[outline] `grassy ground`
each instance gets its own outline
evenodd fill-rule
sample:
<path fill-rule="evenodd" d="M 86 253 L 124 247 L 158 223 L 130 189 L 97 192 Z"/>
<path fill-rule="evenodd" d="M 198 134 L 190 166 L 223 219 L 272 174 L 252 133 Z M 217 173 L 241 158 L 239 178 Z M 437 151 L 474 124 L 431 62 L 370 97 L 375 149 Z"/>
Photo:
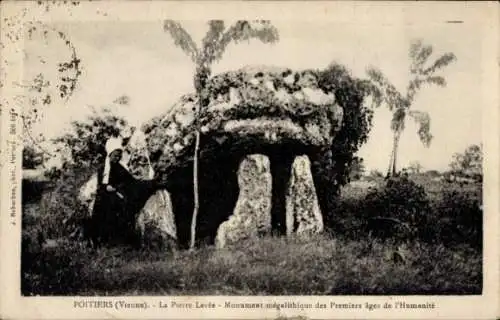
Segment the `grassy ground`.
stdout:
<path fill-rule="evenodd" d="M 378 242 L 341 240 L 320 236 L 309 240 L 264 238 L 246 242 L 224 250 L 205 248 L 192 252 L 183 251 L 168 255 L 163 255 L 128 250 L 124 248 L 104 249 L 94 252 L 88 251 L 71 261 L 58 260 L 49 262 L 40 256 L 38 261 L 48 262 L 44 267 L 53 271 L 52 278 L 39 279 L 38 287 L 32 287 L 38 280 L 32 278 L 31 289 L 35 291 L 45 288 L 47 294 L 110 295 L 185 295 L 331 295 L 387 294 L 394 295 L 417 294 L 481 294 L 481 254 L 464 247 L 451 250 L 439 245 L 411 244 L 405 252 L 406 264 L 397 264 L 392 261 L 393 247 Z M 61 247 L 45 248 L 43 255 L 55 257 L 63 255 Z M 74 256 L 74 249 L 68 248 L 66 254 Z"/>
<path fill-rule="evenodd" d="M 325 234 L 310 239 L 266 237 L 243 242 L 223 250 L 216 250 L 211 247 L 201 248 L 193 252 L 158 253 L 121 248 L 108 248 L 92 251 L 80 243 L 61 240 L 44 247 L 25 247 L 23 254 L 23 265 L 22 286 L 23 294 L 60 295 L 219 295 L 350 295 L 373 294 L 396 295 L 419 294 L 482 294 L 482 258 L 480 250 L 471 248 L 468 244 L 449 246 L 414 241 L 401 250 L 406 260 L 402 263 L 393 262 L 394 246 L 374 239 L 346 237 L 340 234 L 333 236 Z M 361 184 L 352 184 L 345 187 L 343 199 L 360 199 L 367 191 L 367 187 Z M 438 196 L 446 186 L 439 186 L 436 181 L 429 189 L 430 196 Z"/>

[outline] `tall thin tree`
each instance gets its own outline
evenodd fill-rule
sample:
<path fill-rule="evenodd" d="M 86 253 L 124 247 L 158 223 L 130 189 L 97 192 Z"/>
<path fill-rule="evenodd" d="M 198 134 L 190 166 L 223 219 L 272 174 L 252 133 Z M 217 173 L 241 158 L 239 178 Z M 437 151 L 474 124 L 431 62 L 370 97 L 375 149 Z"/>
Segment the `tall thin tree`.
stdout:
<path fill-rule="evenodd" d="M 411 79 L 408 84 L 405 93 L 400 92 L 396 88 L 379 69 L 372 67 L 368 68 L 367 73 L 370 79 L 378 90 L 388 108 L 392 112 L 391 129 L 393 133 L 393 144 L 388 167 L 387 176 L 393 175 L 397 173 L 397 157 L 399 144 L 401 135 L 405 128 L 405 123 L 407 116 L 411 117 L 418 125 L 418 134 L 421 141 L 427 148 L 430 144 L 433 137 L 430 131 L 430 117 L 428 113 L 424 111 L 416 110 L 411 109 L 418 91 L 426 84 L 434 84 L 442 87 L 446 86 L 446 81 L 444 77 L 435 74 L 440 70 L 456 60 L 455 54 L 449 52 L 442 55 L 431 63 L 429 63 L 429 59 L 433 52 L 433 47 L 429 45 L 424 45 L 420 39 L 410 44 L 409 57 L 411 61 L 410 70 Z"/>
<path fill-rule="evenodd" d="M 164 23 L 164 30 L 170 34 L 173 39 L 175 44 L 185 52 L 191 59 L 195 63 L 196 67 L 194 78 L 194 85 L 198 98 L 195 114 L 195 149 L 193 159 L 193 180 L 194 204 L 191 228 L 190 249 L 194 249 L 195 243 L 197 218 L 199 210 L 199 187 L 198 174 L 200 139 L 199 116 L 201 110 L 208 105 L 208 94 L 206 90 L 207 83 L 211 75 L 211 68 L 213 64 L 221 60 L 226 49 L 230 43 L 238 43 L 242 41 L 253 39 L 257 39 L 265 43 L 273 43 L 278 41 L 279 37 L 277 29 L 268 21 L 263 20 L 255 21 L 239 20 L 226 29 L 224 21 L 218 20 L 211 20 L 209 23 L 209 29 L 202 41 L 201 48 L 198 48 L 191 36 L 182 26 L 179 22 L 167 19 Z"/>

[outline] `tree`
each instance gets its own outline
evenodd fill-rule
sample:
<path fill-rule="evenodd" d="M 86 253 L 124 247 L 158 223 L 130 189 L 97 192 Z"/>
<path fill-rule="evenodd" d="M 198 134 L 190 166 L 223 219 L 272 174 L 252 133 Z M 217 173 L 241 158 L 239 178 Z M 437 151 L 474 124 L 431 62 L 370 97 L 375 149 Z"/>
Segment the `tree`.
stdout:
<path fill-rule="evenodd" d="M 349 69 L 338 63 L 332 62 L 327 68 L 319 72 L 318 84 L 323 91 L 334 94 L 335 100 L 343 109 L 343 117 L 340 130 L 336 133 L 332 144 L 327 152 L 322 155 L 318 161 L 312 160 L 312 164 L 321 174 L 317 175 L 320 181 L 315 182 L 318 186 L 317 190 L 318 196 L 322 197 L 321 193 L 326 192 L 324 196 L 329 202 L 328 208 L 323 211 L 333 210 L 336 206 L 335 198 L 340 195 L 341 187 L 349 182 L 349 174 L 350 165 L 359 149 L 367 141 L 372 125 L 373 109 L 381 104 L 379 92 L 370 81 L 353 77 Z M 372 97 L 372 105 L 365 103 L 368 97 Z"/>
<path fill-rule="evenodd" d="M 443 76 L 436 75 L 437 72 L 457 59 L 453 53 L 445 53 L 430 64 L 428 61 L 433 52 L 433 47 L 429 45 L 424 45 L 421 40 L 417 40 L 410 45 L 409 56 L 411 60 L 410 72 L 411 78 L 406 89 L 405 93 L 399 92 L 396 88 L 385 76 L 381 71 L 373 67 L 368 68 L 367 73 L 370 79 L 378 89 L 383 100 L 392 113 L 391 128 L 393 132 L 393 145 L 390 158 L 387 176 L 393 175 L 397 173 L 397 155 L 399 143 L 401 135 L 405 128 L 405 121 L 408 116 L 414 120 L 419 127 L 418 132 L 419 137 L 424 146 L 429 147 L 433 137 L 430 131 L 430 117 L 427 112 L 416 110 L 411 110 L 411 107 L 414 102 L 416 94 L 425 84 L 434 84 L 442 87 L 446 86 L 446 82 Z"/>
<path fill-rule="evenodd" d="M 208 95 L 206 91 L 207 82 L 211 75 L 211 68 L 213 64 L 221 60 L 227 46 L 232 42 L 236 43 L 254 38 L 266 43 L 273 43 L 279 40 L 277 29 L 271 25 L 269 21 L 249 21 L 241 20 L 236 22 L 226 29 L 224 21 L 218 20 L 211 20 L 209 23 L 209 29 L 202 41 L 201 48 L 198 48 L 189 33 L 182 27 L 180 23 L 172 20 L 166 20 L 164 23 L 164 30 L 170 34 L 174 41 L 175 45 L 182 49 L 191 59 L 196 66 L 194 78 L 194 86 L 199 100 L 196 105 L 195 116 L 196 139 L 193 160 L 193 179 L 194 205 L 191 229 L 191 234 L 190 249 L 194 249 L 195 243 L 196 226 L 199 209 L 198 174 L 198 170 L 200 139 L 199 116 L 201 110 L 208 105 Z"/>
<path fill-rule="evenodd" d="M 113 115 L 108 109 L 104 109 L 102 114 L 95 113 L 87 118 L 85 121 L 74 121 L 71 123 L 73 131 L 57 138 L 53 139 L 54 144 L 59 146 L 58 150 L 60 154 L 67 155 L 64 164 L 81 169 L 84 168 L 94 169 L 98 164 L 103 162 L 106 155 L 105 144 L 108 138 L 112 136 L 118 137 L 122 129 L 128 126 L 126 120 L 120 117 Z"/>
<path fill-rule="evenodd" d="M 26 146 L 23 148 L 22 157 L 22 168 L 25 169 L 35 169 L 41 165 L 42 165 L 44 158 L 43 160 L 43 155 L 41 152 L 37 152 L 32 146 Z"/>
<path fill-rule="evenodd" d="M 412 161 L 408 167 L 408 171 L 412 174 L 418 174 L 420 173 L 422 169 L 422 165 L 417 161 Z"/>
<path fill-rule="evenodd" d="M 450 163 L 451 173 L 458 176 L 472 178 L 477 180 L 481 180 L 483 174 L 482 169 L 483 155 L 482 148 L 482 144 L 478 145 L 474 144 L 467 147 L 463 153 L 456 153 L 454 154 L 452 162 Z"/>

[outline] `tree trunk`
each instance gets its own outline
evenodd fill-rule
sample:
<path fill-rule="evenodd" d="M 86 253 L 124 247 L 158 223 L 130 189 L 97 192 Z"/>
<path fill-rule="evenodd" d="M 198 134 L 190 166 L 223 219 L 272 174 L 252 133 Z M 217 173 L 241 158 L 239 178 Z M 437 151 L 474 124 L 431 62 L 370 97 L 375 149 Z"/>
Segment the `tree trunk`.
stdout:
<path fill-rule="evenodd" d="M 393 147 L 391 151 L 388 167 L 387 171 L 386 178 L 389 178 L 391 176 L 391 172 L 392 166 L 394 155 L 394 141 L 393 143 Z"/>
<path fill-rule="evenodd" d="M 190 245 L 190 250 L 194 250 L 196 239 L 196 230 L 197 220 L 199 209 L 199 187 L 198 170 L 199 154 L 200 136 L 200 132 L 197 123 L 196 124 L 196 138 L 194 154 L 193 161 L 193 184 L 194 204 L 190 236 L 191 234 Z M 198 121 L 199 105 L 196 114 L 196 122 Z"/>
<path fill-rule="evenodd" d="M 395 133 L 394 144 L 394 150 L 392 168 L 392 175 L 396 175 L 397 171 L 397 158 L 399 143 L 401 133 L 402 132 L 398 131 Z"/>
<path fill-rule="evenodd" d="M 199 180 L 198 176 L 200 140 L 201 138 L 199 122 L 200 113 L 205 104 L 205 97 L 203 96 L 210 73 L 210 69 L 201 61 L 197 62 L 197 64 L 194 85 L 199 100 L 197 104 L 194 118 L 196 134 L 195 149 L 193 159 L 193 188 L 194 204 L 191 227 L 190 251 L 194 249 L 196 242 L 196 233 L 197 219 L 200 207 L 199 194 Z"/>
<path fill-rule="evenodd" d="M 397 155 L 399 143 L 399 141 L 401 133 L 400 131 L 395 131 L 394 133 L 393 144 L 393 148 L 391 154 L 388 171 L 387 173 L 387 177 L 390 177 L 395 175 L 397 171 L 396 172 L 397 166 Z"/>
<path fill-rule="evenodd" d="M 190 237 L 190 242 L 189 249 L 194 250 L 196 242 L 196 233 L 197 219 L 200 207 L 199 200 L 199 180 L 198 176 L 199 156 L 200 135 L 199 120 L 199 116 L 202 105 L 202 99 L 201 95 L 202 91 L 202 85 L 196 82 L 200 77 L 200 73 L 195 76 L 195 86 L 197 89 L 197 93 L 199 101 L 197 103 L 194 117 L 195 131 L 195 146 L 193 158 L 193 201 L 194 203 L 193 208 L 193 212 L 191 224 Z"/>

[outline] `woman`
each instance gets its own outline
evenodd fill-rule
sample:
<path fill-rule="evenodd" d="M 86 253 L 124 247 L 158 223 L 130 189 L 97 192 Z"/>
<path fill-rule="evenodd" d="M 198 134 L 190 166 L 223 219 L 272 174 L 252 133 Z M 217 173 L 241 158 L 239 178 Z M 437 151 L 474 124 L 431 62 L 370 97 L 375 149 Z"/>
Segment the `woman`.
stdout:
<path fill-rule="evenodd" d="M 159 186 L 153 181 L 135 179 L 129 172 L 124 164 L 120 163 L 123 156 L 122 140 L 118 138 L 110 138 L 106 144 L 106 149 L 107 155 L 104 166 L 99 169 L 97 174 L 98 178 L 98 183 L 95 203 L 92 216 L 94 231 L 93 240 L 95 245 L 101 245 L 104 243 L 115 245 L 120 244 L 140 245 L 140 241 L 135 230 L 136 220 L 138 214 L 149 197 L 156 191 Z"/>

